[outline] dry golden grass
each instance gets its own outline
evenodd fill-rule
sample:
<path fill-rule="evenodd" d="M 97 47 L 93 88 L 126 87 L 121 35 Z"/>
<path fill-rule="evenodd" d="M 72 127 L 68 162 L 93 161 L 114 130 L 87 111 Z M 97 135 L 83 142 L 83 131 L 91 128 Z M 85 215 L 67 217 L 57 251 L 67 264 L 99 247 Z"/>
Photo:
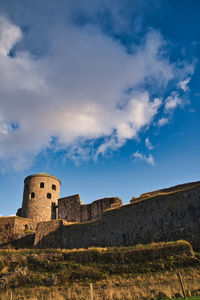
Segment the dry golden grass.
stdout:
<path fill-rule="evenodd" d="M 186 271 L 182 269 L 174 272 L 166 272 L 161 274 L 147 275 L 139 275 L 135 278 L 130 278 L 126 279 L 121 277 L 114 277 L 111 279 L 103 280 L 93 284 L 94 296 L 94 300 L 130 300 L 134 299 L 138 300 L 147 299 L 168 299 L 172 298 L 176 295 L 182 295 L 180 283 L 177 275 L 177 271 L 181 272 L 186 292 L 188 296 L 200 294 L 200 271 L 191 268 Z M 37 300 L 35 299 L 46 300 L 54 300 L 52 299 L 61 300 L 67 299 L 82 300 L 90 299 L 90 291 L 89 284 L 87 281 L 84 285 L 74 284 L 61 287 L 54 287 L 48 288 L 46 287 L 28 288 L 9 290 L 0 294 L 0 299 L 5 300 L 10 300 L 12 295 L 12 300 L 19 299 L 21 300 L 26 299 Z"/>
<path fill-rule="evenodd" d="M 70 250 L 50 249 L 0 250 L 0 284 L 1 290 L 0 299 L 5 300 L 11 300 L 10 296 L 12 291 L 12 300 L 16 299 L 20 300 L 27 299 L 54 299 L 58 300 L 65 299 L 90 299 L 90 294 L 89 285 L 92 281 L 94 289 L 95 300 L 106 299 L 155 299 L 163 293 L 164 297 L 171 297 L 178 293 L 181 294 L 180 284 L 176 273 L 181 270 L 188 295 L 198 293 L 198 288 L 200 292 L 200 258 L 199 254 L 193 255 L 192 249 L 189 243 L 184 241 L 175 241 L 177 242 L 158 243 L 154 243 L 147 245 L 138 245 L 133 247 L 76 249 Z"/>
<path fill-rule="evenodd" d="M 101 253 L 104 252 L 117 251 L 121 252 L 123 249 L 126 250 L 133 250 L 154 249 L 162 249 L 168 247 L 178 247 L 182 245 L 188 246 L 192 251 L 192 248 L 190 244 L 190 243 L 184 240 L 176 240 L 178 241 L 164 242 L 159 242 L 157 243 L 153 242 L 149 244 L 138 244 L 133 246 L 125 247 L 90 247 L 86 249 L 87 248 L 71 249 L 42 249 L 31 249 L 27 248 L 19 249 L 0 249 L 0 255 L 13 254 L 28 254 L 35 253 L 33 254 L 42 253 L 62 253 L 81 252 L 96 251 Z"/>

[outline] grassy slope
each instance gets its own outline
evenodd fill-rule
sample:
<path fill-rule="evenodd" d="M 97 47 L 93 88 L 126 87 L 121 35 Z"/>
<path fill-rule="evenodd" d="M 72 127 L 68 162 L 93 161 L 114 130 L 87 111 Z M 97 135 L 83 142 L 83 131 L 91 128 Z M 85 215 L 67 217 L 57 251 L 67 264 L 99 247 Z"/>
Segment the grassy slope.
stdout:
<path fill-rule="evenodd" d="M 96 297 L 95 299 L 136 299 L 147 299 L 147 296 L 157 295 L 165 290 L 164 296 L 171 296 L 181 292 L 176 272 L 181 271 L 189 294 L 195 294 L 200 286 L 199 272 L 200 268 L 200 256 L 194 256 L 189 243 L 183 241 L 175 242 L 144 245 L 139 245 L 135 247 L 121 248 L 99 248 L 72 250 L 0 250 L 0 286 L 5 299 L 8 288 L 24 288 L 20 290 L 24 294 L 27 288 L 39 286 L 34 291 L 38 293 L 41 286 L 50 286 L 57 290 L 57 295 L 57 299 L 61 299 L 58 294 L 67 293 L 72 293 L 67 299 L 88 299 L 88 295 L 89 291 L 88 284 L 93 281 Z M 169 289 L 173 282 L 173 288 Z"/>

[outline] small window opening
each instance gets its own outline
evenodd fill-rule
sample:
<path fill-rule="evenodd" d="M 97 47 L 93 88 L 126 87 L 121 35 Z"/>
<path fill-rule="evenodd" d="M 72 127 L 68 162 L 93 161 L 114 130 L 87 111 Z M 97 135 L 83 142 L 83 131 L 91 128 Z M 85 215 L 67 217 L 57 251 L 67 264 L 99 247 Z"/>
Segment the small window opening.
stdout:
<path fill-rule="evenodd" d="M 52 190 L 56 190 L 56 185 L 53 184 L 52 186 Z"/>
<path fill-rule="evenodd" d="M 51 193 L 47 193 L 47 198 L 50 199 L 51 199 L 51 195 L 52 197 Z"/>
<path fill-rule="evenodd" d="M 44 188 L 44 182 L 41 182 L 40 184 L 40 188 Z"/>
<path fill-rule="evenodd" d="M 28 230 L 28 226 L 29 225 L 25 224 L 25 230 Z"/>
<path fill-rule="evenodd" d="M 35 193 L 33 191 L 31 194 L 31 198 L 35 198 Z"/>
<path fill-rule="evenodd" d="M 9 226 L 7 223 L 5 226 L 5 230 L 8 230 Z"/>

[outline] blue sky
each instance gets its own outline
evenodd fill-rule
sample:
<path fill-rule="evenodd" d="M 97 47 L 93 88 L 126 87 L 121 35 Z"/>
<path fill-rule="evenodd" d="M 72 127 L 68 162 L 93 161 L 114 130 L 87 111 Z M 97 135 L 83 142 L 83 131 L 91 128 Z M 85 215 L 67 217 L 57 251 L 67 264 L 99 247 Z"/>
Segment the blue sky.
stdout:
<path fill-rule="evenodd" d="M 0 5 L 0 163 L 1 215 L 13 215 L 22 204 L 23 180 L 27 175 L 42 172 L 46 172 L 58 177 L 62 182 L 61 197 L 79 192 L 84 203 L 108 196 L 120 196 L 124 203 L 128 203 L 131 198 L 145 192 L 190 181 L 198 181 L 200 177 L 200 143 L 199 139 L 200 119 L 200 63 L 200 27 L 199 20 L 200 2 L 196 0 L 126 0 L 122 1 L 114 0 L 58 1 L 49 0 L 39 1 L 7 1 L 1 0 Z"/>

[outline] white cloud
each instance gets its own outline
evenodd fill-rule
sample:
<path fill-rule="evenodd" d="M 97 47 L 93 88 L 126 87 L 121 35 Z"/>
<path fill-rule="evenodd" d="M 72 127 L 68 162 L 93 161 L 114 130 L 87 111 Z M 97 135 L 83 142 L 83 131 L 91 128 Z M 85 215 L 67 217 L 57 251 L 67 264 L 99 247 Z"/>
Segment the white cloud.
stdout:
<path fill-rule="evenodd" d="M 153 150 L 154 148 L 150 141 L 148 137 L 145 139 L 145 145 L 149 150 Z"/>
<path fill-rule="evenodd" d="M 143 161 L 149 164 L 154 165 L 155 165 L 155 161 L 153 156 L 151 155 L 153 154 L 150 154 L 147 156 L 144 155 L 138 151 L 134 152 L 136 153 L 133 153 L 132 157 L 137 161 L 140 160 L 138 161 Z"/>
<path fill-rule="evenodd" d="M 18 41 L 21 39 L 22 35 L 20 28 L 14 25 L 5 18 L 6 17 L 0 16 L 0 54 L 6 56 L 8 55 L 10 50 L 16 43 Z"/>
<path fill-rule="evenodd" d="M 165 103 L 165 111 L 168 112 L 174 110 L 177 106 L 181 106 L 183 103 L 181 99 L 180 98 L 180 97 L 177 92 L 172 92 L 171 95 L 166 98 Z"/>
<path fill-rule="evenodd" d="M 160 126 L 160 127 L 165 125 L 169 122 L 168 118 L 164 117 L 162 117 L 162 118 L 158 120 L 158 126 Z"/>
<path fill-rule="evenodd" d="M 170 62 L 163 50 L 166 44 L 161 34 L 153 30 L 149 31 L 139 45 L 134 45 L 134 53 L 127 53 L 127 49 L 116 40 L 102 32 L 98 26 L 77 26 L 72 23 L 63 25 L 65 18 L 55 25 L 54 21 L 47 29 L 47 23 L 40 27 L 38 31 L 34 28 L 31 33 L 23 34 L 20 28 L 4 17 L 0 17 L 0 22 L 2 26 L 0 30 L 0 160 L 8 162 L 16 168 L 24 168 L 31 164 L 35 156 L 41 151 L 49 147 L 68 149 L 68 156 L 77 159 L 78 155 L 84 159 L 90 155 L 89 149 L 85 154 L 84 144 L 92 140 L 101 141 L 91 155 L 96 158 L 100 155 L 104 155 L 108 150 L 115 150 L 122 146 L 129 139 L 137 138 L 140 131 L 150 125 L 162 104 L 161 98 L 152 98 L 150 90 L 144 88 L 145 83 L 151 82 L 157 89 L 158 97 L 160 87 L 165 88 L 168 82 L 173 80 L 177 81 L 177 67 Z M 26 46 L 26 39 L 30 39 L 36 43 L 41 39 L 40 31 L 44 30 L 47 47 L 41 55 L 34 56 L 31 49 Z M 176 93 L 166 99 L 165 110 L 171 110 L 181 103 Z M 18 41 L 22 43 L 15 50 L 15 54 L 12 58 L 8 55 Z M 51 145 L 52 137 L 56 139 L 57 145 Z M 13 122 L 18 124 L 17 128 L 12 127 Z M 131 93 L 125 92 L 130 88 L 134 91 Z M 153 161 L 152 155 L 147 160 Z"/>
<path fill-rule="evenodd" d="M 187 78 L 184 80 L 179 82 L 178 86 L 185 92 L 189 89 L 188 85 L 191 79 L 189 76 L 188 78 Z"/>
<path fill-rule="evenodd" d="M 109 138 L 103 143 L 98 147 L 95 157 L 96 159 L 100 153 L 101 154 L 104 155 L 107 150 L 116 150 L 122 146 L 126 141 L 128 139 L 136 138 L 138 133 L 143 127 L 148 125 L 152 120 L 156 114 L 161 104 L 161 102 L 157 97 L 151 102 L 148 93 L 139 93 L 136 97 L 131 99 L 126 107 L 123 111 L 119 110 L 117 113 L 118 117 L 116 127 L 116 133 Z"/>

